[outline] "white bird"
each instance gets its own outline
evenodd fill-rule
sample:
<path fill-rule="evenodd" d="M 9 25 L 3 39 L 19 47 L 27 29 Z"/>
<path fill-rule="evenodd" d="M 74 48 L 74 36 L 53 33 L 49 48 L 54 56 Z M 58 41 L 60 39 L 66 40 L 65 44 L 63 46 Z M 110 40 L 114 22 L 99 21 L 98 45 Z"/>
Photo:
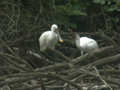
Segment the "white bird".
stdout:
<path fill-rule="evenodd" d="M 60 35 L 58 30 L 58 26 L 55 24 L 54 23 L 51 27 L 51 31 L 47 31 L 43 33 L 42 34 L 39 39 L 40 49 L 40 51 L 45 51 L 47 49 L 54 49 L 56 44 L 57 44 L 58 41 L 63 42 L 63 40 Z"/>
<path fill-rule="evenodd" d="M 86 37 L 80 37 L 79 34 L 78 34 L 74 32 L 71 31 L 73 30 L 71 29 L 68 30 L 72 32 L 73 40 L 74 38 L 75 40 L 76 47 L 80 49 L 81 50 L 81 54 L 82 56 L 84 52 L 89 54 L 90 53 L 98 49 L 99 49 L 98 43 L 93 39 Z"/>

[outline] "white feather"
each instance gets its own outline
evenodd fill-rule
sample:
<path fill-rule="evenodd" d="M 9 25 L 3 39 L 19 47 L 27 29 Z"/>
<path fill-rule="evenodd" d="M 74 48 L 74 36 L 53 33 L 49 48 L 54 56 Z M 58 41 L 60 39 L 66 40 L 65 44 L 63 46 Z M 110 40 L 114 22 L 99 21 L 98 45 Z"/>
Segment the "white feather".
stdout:
<path fill-rule="evenodd" d="M 76 35 L 76 40 L 75 38 L 76 47 L 80 49 L 81 51 L 81 55 L 83 55 L 83 52 L 89 53 L 99 48 L 98 43 L 93 39 L 86 37 L 80 37 L 77 33 Z"/>
<path fill-rule="evenodd" d="M 39 39 L 40 49 L 40 51 L 44 51 L 49 48 L 52 49 L 54 49 L 56 44 L 57 44 L 58 40 L 62 40 L 61 35 L 60 37 L 58 30 L 57 32 L 58 26 L 55 24 L 53 24 L 51 28 L 51 31 L 47 31 L 43 33 L 42 34 Z"/>

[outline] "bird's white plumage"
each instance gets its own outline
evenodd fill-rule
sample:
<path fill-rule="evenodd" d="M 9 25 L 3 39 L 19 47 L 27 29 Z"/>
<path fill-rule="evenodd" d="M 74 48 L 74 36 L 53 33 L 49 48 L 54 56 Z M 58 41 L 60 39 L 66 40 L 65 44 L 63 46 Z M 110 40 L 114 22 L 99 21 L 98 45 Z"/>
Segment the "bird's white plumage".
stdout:
<path fill-rule="evenodd" d="M 51 31 L 56 31 L 54 30 L 58 29 L 58 26 L 55 24 L 54 23 L 51 27 Z"/>
<path fill-rule="evenodd" d="M 81 37 L 77 34 L 76 33 L 75 44 L 76 42 L 76 47 L 80 49 L 81 51 L 82 56 L 83 54 L 83 52 L 89 53 L 99 48 L 98 43 L 93 39 L 86 37 Z"/>
<path fill-rule="evenodd" d="M 42 34 L 39 39 L 40 49 L 40 51 L 44 51 L 49 48 L 50 49 L 54 49 L 56 44 L 58 41 L 58 40 L 62 40 L 61 36 L 59 34 L 58 29 L 57 31 L 58 27 L 56 24 L 53 24 L 51 28 L 51 31 L 47 31 L 43 33 Z"/>

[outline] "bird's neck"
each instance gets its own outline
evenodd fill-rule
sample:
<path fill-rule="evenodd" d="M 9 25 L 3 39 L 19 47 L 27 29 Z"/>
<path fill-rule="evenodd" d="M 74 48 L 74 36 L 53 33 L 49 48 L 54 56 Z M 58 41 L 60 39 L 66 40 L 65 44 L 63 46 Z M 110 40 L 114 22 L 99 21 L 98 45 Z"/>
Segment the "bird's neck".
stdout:
<path fill-rule="evenodd" d="M 78 47 L 79 49 L 80 45 L 80 38 L 75 40 L 76 47 Z"/>
<path fill-rule="evenodd" d="M 55 30 L 52 26 L 51 29 L 51 31 L 55 32 Z"/>
<path fill-rule="evenodd" d="M 79 40 L 80 38 L 79 34 L 76 33 L 76 40 Z"/>
<path fill-rule="evenodd" d="M 75 36 L 76 36 L 75 39 L 76 46 L 78 47 L 80 43 L 80 38 L 79 34 L 76 33 Z"/>
<path fill-rule="evenodd" d="M 51 29 L 52 34 L 53 33 L 56 33 L 55 30 Z"/>

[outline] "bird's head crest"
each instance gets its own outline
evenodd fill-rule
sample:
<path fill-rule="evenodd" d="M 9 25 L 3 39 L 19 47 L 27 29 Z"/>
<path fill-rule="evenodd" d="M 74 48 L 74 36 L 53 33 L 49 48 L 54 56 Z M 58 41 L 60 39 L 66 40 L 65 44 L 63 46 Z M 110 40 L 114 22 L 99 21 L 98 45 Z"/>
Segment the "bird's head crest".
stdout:
<path fill-rule="evenodd" d="M 54 31 L 58 29 L 58 26 L 55 24 L 54 23 L 51 27 L 51 30 Z"/>

